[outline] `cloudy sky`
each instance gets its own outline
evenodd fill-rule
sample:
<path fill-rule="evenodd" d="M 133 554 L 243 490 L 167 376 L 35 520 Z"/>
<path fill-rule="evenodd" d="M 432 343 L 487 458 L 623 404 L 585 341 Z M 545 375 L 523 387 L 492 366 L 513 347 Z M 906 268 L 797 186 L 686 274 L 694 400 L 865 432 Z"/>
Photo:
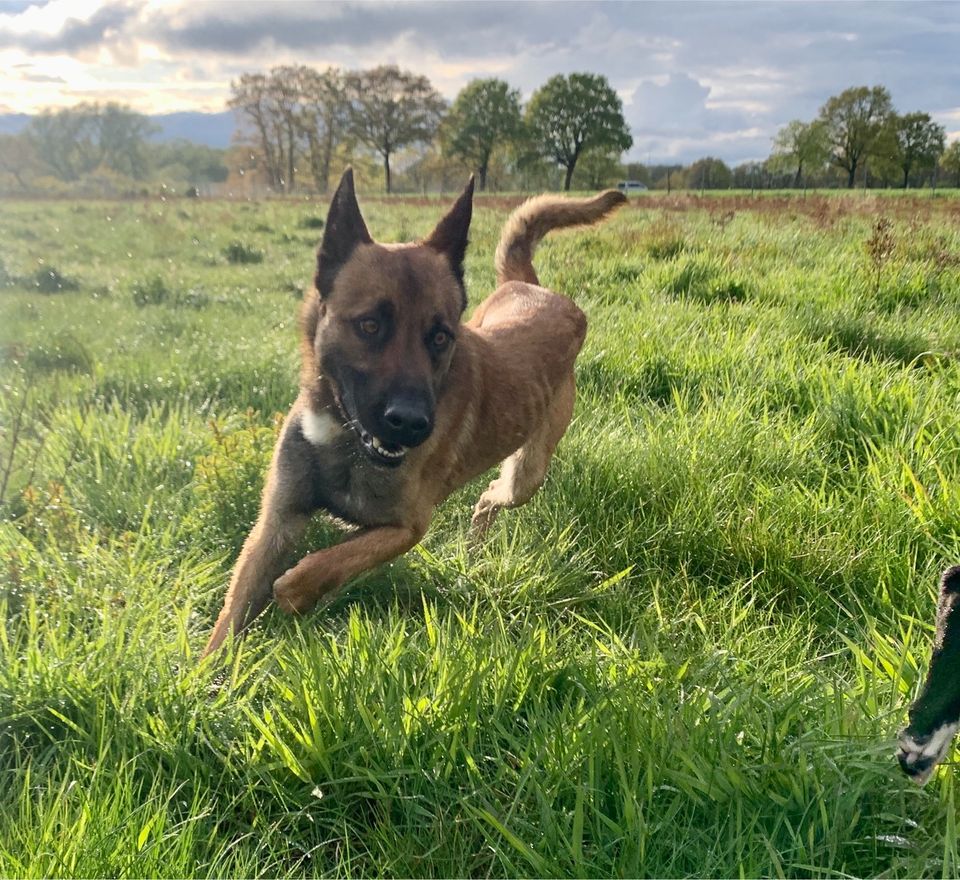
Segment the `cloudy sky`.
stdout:
<path fill-rule="evenodd" d="M 448 99 L 473 77 L 498 76 L 519 87 L 525 99 L 552 74 L 577 71 L 602 72 L 621 96 L 636 143 L 629 156 L 644 161 L 688 160 L 711 153 L 732 163 L 768 156 L 775 131 L 792 118 L 811 119 L 826 98 L 851 85 L 886 85 L 899 111 L 926 110 L 945 126 L 951 138 L 960 138 L 960 2 L 631 2 L 290 2 L 174 0 L 0 0 L 0 113 L 25 112 L 87 100 L 119 99 L 148 114 L 181 110 L 223 111 L 231 77 L 285 63 L 357 68 L 392 62 L 426 75 Z"/>

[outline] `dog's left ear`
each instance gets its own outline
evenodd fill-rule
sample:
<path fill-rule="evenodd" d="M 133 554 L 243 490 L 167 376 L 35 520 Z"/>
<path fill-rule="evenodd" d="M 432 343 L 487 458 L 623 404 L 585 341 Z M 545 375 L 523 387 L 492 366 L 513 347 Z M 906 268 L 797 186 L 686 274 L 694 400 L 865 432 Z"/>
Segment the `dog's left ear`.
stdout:
<path fill-rule="evenodd" d="M 451 208 L 424 242 L 426 246 L 446 256 L 458 280 L 462 286 L 464 273 L 463 264 L 468 242 L 468 236 L 472 215 L 472 201 L 474 189 L 474 178 L 472 174 L 465 189 Z"/>

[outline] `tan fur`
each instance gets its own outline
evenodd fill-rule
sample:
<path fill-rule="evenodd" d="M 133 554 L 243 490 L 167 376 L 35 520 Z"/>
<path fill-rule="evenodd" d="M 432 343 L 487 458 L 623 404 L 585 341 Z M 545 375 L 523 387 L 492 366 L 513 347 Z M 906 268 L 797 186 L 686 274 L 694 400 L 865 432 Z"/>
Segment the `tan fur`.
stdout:
<path fill-rule="evenodd" d="M 547 194 L 529 199 L 510 215 L 504 228 L 495 255 L 495 265 L 498 285 L 515 279 L 538 286 L 539 282 L 532 264 L 532 256 L 538 242 L 552 229 L 596 223 L 626 201 L 626 197 L 618 191 L 610 190 L 591 198 L 581 199 L 567 199 Z"/>
<path fill-rule="evenodd" d="M 302 316 L 304 335 L 301 392 L 284 425 L 264 490 L 260 516 L 238 559 L 224 605 L 204 653 L 215 651 L 231 633 L 238 633 L 266 606 L 272 589 L 281 610 L 302 614 L 364 571 L 400 555 L 418 542 L 427 530 L 435 507 L 454 491 L 501 461 L 501 473 L 480 497 L 471 520 L 474 536 L 482 536 L 502 509 L 525 504 L 542 484 L 553 453 L 571 418 L 575 395 L 573 365 L 586 333 L 586 317 L 571 300 L 538 287 L 530 259 L 537 242 L 552 228 L 595 222 L 626 199 L 613 190 L 591 199 L 564 199 L 548 196 L 526 202 L 508 220 L 497 253 L 497 271 L 502 283 L 465 324 L 458 323 L 463 297 L 449 254 L 463 256 L 472 184 L 430 237 L 419 244 L 386 246 L 370 241 L 351 203 L 340 210 L 358 241 L 324 296 L 309 294 Z M 343 421 L 345 386 L 339 387 L 333 373 L 346 365 L 371 377 L 363 386 L 404 378 L 432 385 L 437 394 L 434 425 L 427 439 L 407 451 L 401 465 L 389 471 L 372 467 L 359 452 L 355 429 Z M 286 555 L 302 533 L 313 507 L 326 510 L 360 528 L 342 543 L 310 554 L 284 573 Z M 394 332 L 375 352 L 350 328 L 352 319 L 376 307 L 391 309 Z M 310 446 L 299 427 L 304 408 L 340 416 L 328 445 Z M 423 341 L 436 321 L 453 322 L 457 339 L 449 353 L 439 358 L 427 356 Z"/>

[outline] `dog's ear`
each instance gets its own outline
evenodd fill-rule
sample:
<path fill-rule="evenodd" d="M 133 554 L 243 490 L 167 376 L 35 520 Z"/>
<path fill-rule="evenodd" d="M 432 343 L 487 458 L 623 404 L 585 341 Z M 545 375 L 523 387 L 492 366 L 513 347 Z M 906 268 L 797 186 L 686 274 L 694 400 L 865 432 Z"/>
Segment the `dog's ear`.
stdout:
<path fill-rule="evenodd" d="M 472 215 L 472 201 L 474 189 L 474 178 L 472 174 L 463 192 L 448 212 L 440 221 L 434 230 L 424 241 L 425 245 L 447 257 L 456 276 L 462 287 L 463 281 L 463 264 L 468 242 L 468 236 Z"/>
<path fill-rule="evenodd" d="M 326 220 L 324 234 L 318 253 L 315 285 L 322 297 L 329 295 L 336 275 L 349 258 L 357 244 L 373 242 L 360 212 L 355 193 L 352 168 L 348 167 L 344 172 L 330 206 Z"/>

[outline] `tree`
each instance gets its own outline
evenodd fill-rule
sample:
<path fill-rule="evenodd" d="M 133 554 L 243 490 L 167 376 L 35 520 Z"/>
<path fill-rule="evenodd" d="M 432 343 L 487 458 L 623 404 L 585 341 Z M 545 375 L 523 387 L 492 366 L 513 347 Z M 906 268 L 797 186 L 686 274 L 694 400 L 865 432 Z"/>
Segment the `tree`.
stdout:
<path fill-rule="evenodd" d="M 28 191 L 30 187 L 30 180 L 38 171 L 38 166 L 35 149 L 27 133 L 22 132 L 18 134 L 0 135 L 0 171 L 10 175 L 15 181 L 20 190 Z"/>
<path fill-rule="evenodd" d="M 732 171 L 732 187 L 738 189 L 765 189 L 771 187 L 771 171 L 765 162 L 748 161 L 737 165 Z"/>
<path fill-rule="evenodd" d="M 306 140 L 311 172 L 317 190 L 325 193 L 328 188 L 332 161 L 337 148 L 344 138 L 349 122 L 349 105 L 344 78 L 338 69 L 329 66 L 323 73 L 301 66 L 299 76 L 302 108 L 299 123 L 301 131 Z"/>
<path fill-rule="evenodd" d="M 183 139 L 177 139 L 169 142 L 150 144 L 147 153 L 147 157 L 152 168 L 152 177 L 169 183 L 168 178 L 190 185 L 224 182 L 229 174 L 226 159 L 226 150 L 213 148 Z"/>
<path fill-rule="evenodd" d="M 355 136 L 382 157 L 386 192 L 391 193 L 391 179 L 390 158 L 397 149 L 419 142 L 428 142 L 433 138 L 445 108 L 445 102 L 426 77 L 403 71 L 392 65 L 384 65 L 371 70 L 348 73 L 346 77 L 346 90 L 350 103 L 350 127 Z"/>
<path fill-rule="evenodd" d="M 784 172 L 789 168 L 793 173 L 793 186 L 799 188 L 802 184 L 804 168 L 819 167 L 825 163 L 829 155 L 829 149 L 826 137 L 826 129 L 821 119 L 806 124 L 800 120 L 793 120 L 779 131 L 774 141 L 774 149 L 771 157 L 774 169 L 783 168 Z"/>
<path fill-rule="evenodd" d="M 944 172 L 954 177 L 954 185 L 960 189 L 960 140 L 955 140 L 944 152 L 940 161 L 940 166 Z"/>
<path fill-rule="evenodd" d="M 471 82 L 460 91 L 444 122 L 443 137 L 447 150 L 451 155 L 461 157 L 476 168 L 480 190 L 485 191 L 490 160 L 496 145 L 516 140 L 522 124 L 520 109 L 520 92 L 499 79 L 478 79 Z"/>
<path fill-rule="evenodd" d="M 303 128 L 303 118 L 301 78 L 301 71 L 305 68 L 294 66 L 279 66 L 271 69 L 267 81 L 268 110 L 273 116 L 273 128 L 276 133 L 277 160 L 280 170 L 279 184 L 287 193 L 295 188 L 297 170 L 296 163 L 299 136 Z"/>
<path fill-rule="evenodd" d="M 945 148 L 945 128 L 932 120 L 929 114 L 920 112 L 903 115 L 893 114 L 890 121 L 890 135 L 889 139 L 893 162 L 902 174 L 902 187 L 907 189 L 912 171 L 933 170 Z"/>
<path fill-rule="evenodd" d="M 828 100 L 820 110 L 819 121 L 823 124 L 832 162 L 847 172 L 847 187 L 853 188 L 857 170 L 868 156 L 892 111 L 892 104 L 889 92 L 883 86 L 850 88 Z"/>
<path fill-rule="evenodd" d="M 623 176 L 623 169 L 619 162 L 619 154 L 605 153 L 598 150 L 589 150 L 582 155 L 577 168 L 577 182 L 582 181 L 586 189 L 595 190 L 603 189 L 613 185 Z"/>
<path fill-rule="evenodd" d="M 585 73 L 573 73 L 568 76 L 556 75 L 549 80 L 532 97 L 526 112 L 526 122 L 535 146 L 542 155 L 553 160 L 566 169 L 564 189 L 569 190 L 575 167 L 582 153 L 587 150 L 596 150 L 602 153 L 621 153 L 632 146 L 633 140 L 623 116 L 621 101 L 604 76 Z"/>
<path fill-rule="evenodd" d="M 31 120 L 26 129 L 26 134 L 40 161 L 51 169 L 56 177 L 65 182 L 71 182 L 102 167 L 136 179 L 144 179 L 148 170 L 145 149 L 145 139 L 157 129 L 146 117 L 126 106 L 111 102 L 104 105 L 97 103 L 82 103 L 72 108 L 44 112 Z"/>
<path fill-rule="evenodd" d="M 692 189 L 726 189 L 730 188 L 733 178 L 732 172 L 722 160 L 712 157 L 705 157 L 694 162 L 687 171 L 687 186 Z"/>
<path fill-rule="evenodd" d="M 266 74 L 258 73 L 245 73 L 236 81 L 232 81 L 230 85 L 232 95 L 227 104 L 252 125 L 256 133 L 255 139 L 263 159 L 268 185 L 280 189 L 283 185 L 283 164 L 278 125 L 273 106 L 269 80 Z"/>
<path fill-rule="evenodd" d="M 628 180 L 639 181 L 650 187 L 652 179 L 650 168 L 639 162 L 629 162 L 624 167 L 624 177 Z"/>

